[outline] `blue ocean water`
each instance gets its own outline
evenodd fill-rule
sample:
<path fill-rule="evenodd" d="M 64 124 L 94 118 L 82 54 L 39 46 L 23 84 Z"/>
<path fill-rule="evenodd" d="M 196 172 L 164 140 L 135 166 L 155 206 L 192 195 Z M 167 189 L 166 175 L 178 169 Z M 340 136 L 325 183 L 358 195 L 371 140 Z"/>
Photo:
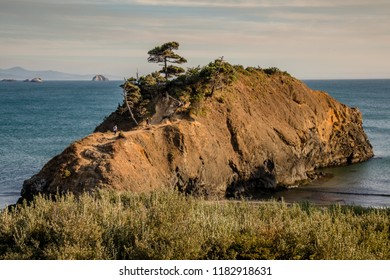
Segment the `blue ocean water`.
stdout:
<path fill-rule="evenodd" d="M 116 108 L 121 99 L 120 81 L 112 81 L 103 83 L 84 81 L 49 81 L 39 84 L 18 82 L 0 83 L 0 209 L 17 201 L 24 180 L 29 178 L 40 170 L 46 162 L 66 148 L 70 143 L 91 133 L 98 124 Z M 385 206 L 390 208 L 390 113 L 388 109 L 390 104 L 390 80 L 310 80 L 305 82 L 309 87 L 327 92 L 341 102 L 352 107 L 358 107 L 363 113 L 363 125 L 374 148 L 375 157 L 367 162 L 346 167 L 328 169 L 324 171 L 332 175 L 331 178 L 306 186 L 276 194 L 275 197 L 283 196 L 286 201 L 307 201 L 319 204 L 339 203 L 378 207 Z"/>
<path fill-rule="evenodd" d="M 115 109 L 122 99 L 121 94 L 120 81 L 99 82 L 85 81 L 46 81 L 42 83 L 14 82 L 0 82 L 0 209 L 7 205 L 15 203 L 20 194 L 23 181 L 29 178 L 40 170 L 47 161 L 64 150 L 70 143 L 91 133 L 99 123 Z"/>

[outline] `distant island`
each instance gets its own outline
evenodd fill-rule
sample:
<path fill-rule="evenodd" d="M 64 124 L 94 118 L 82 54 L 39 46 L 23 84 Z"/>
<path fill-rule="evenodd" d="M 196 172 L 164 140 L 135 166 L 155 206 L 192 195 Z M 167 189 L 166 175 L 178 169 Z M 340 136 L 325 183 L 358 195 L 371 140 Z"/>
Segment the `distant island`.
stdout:
<path fill-rule="evenodd" d="M 41 78 L 34 78 L 30 80 L 30 82 L 37 83 L 42 83 L 43 81 L 43 79 Z"/>
<path fill-rule="evenodd" d="M 102 75 L 95 75 L 92 79 L 92 81 L 109 81 L 109 79 Z"/>
<path fill-rule="evenodd" d="M 89 80 L 90 82 L 92 75 L 91 74 L 83 75 L 67 73 L 49 70 L 43 71 L 28 70 L 24 68 L 20 67 L 14 67 L 7 69 L 0 69 L 0 81 L 30 81 L 30 79 L 36 77 L 40 77 L 45 80 Z M 109 77 L 112 80 L 121 80 L 122 78 L 114 76 L 100 75 L 96 76 L 103 76 L 108 80 Z"/>
<path fill-rule="evenodd" d="M 23 82 L 29 82 L 38 83 L 42 83 L 43 81 L 43 79 L 39 77 L 35 77 L 37 78 L 30 79 L 32 80 L 28 79 L 23 80 Z M 17 82 L 17 80 L 15 79 L 2 79 L 2 82 Z"/>

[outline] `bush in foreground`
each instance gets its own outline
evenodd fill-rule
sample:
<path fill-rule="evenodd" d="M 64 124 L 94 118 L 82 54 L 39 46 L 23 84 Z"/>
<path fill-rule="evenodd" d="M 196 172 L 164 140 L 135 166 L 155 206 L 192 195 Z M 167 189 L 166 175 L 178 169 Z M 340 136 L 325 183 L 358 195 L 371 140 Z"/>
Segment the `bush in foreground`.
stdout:
<path fill-rule="evenodd" d="M 290 204 L 276 202 L 264 203 L 220 201 L 208 201 L 191 197 L 187 197 L 172 191 L 160 191 L 146 194 L 102 192 L 96 196 L 84 195 L 78 198 L 72 195 L 57 198 L 56 202 L 38 196 L 31 205 L 20 205 L 12 210 L 4 210 L 0 215 L 0 259 L 6 259 L 390 259 L 390 209 L 369 209 L 335 206 L 325 208 L 304 204 Z"/>

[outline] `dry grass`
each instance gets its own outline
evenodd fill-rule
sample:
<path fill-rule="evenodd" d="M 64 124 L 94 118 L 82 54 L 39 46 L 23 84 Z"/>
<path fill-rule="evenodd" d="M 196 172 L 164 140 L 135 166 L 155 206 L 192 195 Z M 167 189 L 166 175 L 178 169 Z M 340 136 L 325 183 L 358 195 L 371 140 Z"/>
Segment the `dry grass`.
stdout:
<path fill-rule="evenodd" d="M 24 204 L 11 211 L 5 209 L 0 215 L 0 259 L 390 259 L 390 209 L 370 209 L 335 206 L 324 208 L 317 207 L 307 204 L 264 203 L 207 201 L 183 196 L 172 191 L 159 191 L 148 194 L 140 194 L 103 192 L 96 196 L 84 195 L 78 198 L 71 195 L 59 198 L 55 202 L 39 197 L 29 206 Z"/>

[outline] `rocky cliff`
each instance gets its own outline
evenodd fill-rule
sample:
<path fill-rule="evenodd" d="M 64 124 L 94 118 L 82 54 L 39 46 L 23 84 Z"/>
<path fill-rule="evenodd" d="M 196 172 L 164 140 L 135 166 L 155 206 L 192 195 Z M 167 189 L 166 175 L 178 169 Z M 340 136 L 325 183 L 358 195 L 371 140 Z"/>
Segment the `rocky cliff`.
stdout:
<path fill-rule="evenodd" d="M 28 199 L 40 192 L 50 194 L 72 192 L 92 191 L 98 188 L 110 188 L 120 190 L 145 191 L 163 187 L 176 188 L 183 192 L 222 196 L 256 196 L 265 190 L 285 186 L 299 185 L 316 178 L 316 169 L 323 167 L 344 165 L 364 161 L 373 156 L 372 148 L 362 127 L 362 116 L 358 109 L 348 107 L 338 102 L 326 93 L 309 89 L 305 84 L 289 75 L 279 72 L 271 76 L 261 71 L 240 71 L 233 82 L 203 99 L 196 113 L 184 114 L 175 108 L 175 100 L 163 95 L 155 100 L 150 126 L 143 121 L 137 126 L 132 125 L 130 119 L 121 117 L 118 111 L 114 113 L 97 129 L 101 132 L 96 132 L 74 143 L 46 164 L 42 170 L 24 183 L 21 196 Z M 121 131 L 120 135 L 107 131 L 115 122 Z"/>

